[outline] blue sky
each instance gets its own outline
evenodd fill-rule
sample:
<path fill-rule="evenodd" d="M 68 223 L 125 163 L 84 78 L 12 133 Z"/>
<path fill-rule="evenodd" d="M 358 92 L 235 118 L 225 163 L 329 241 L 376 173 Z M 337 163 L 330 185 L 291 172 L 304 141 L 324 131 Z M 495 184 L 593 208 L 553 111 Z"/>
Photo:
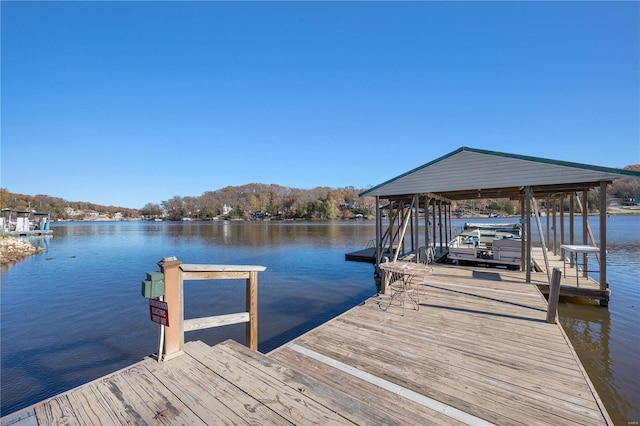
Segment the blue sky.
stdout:
<path fill-rule="evenodd" d="M 354 186 L 359 189 L 378 184 L 464 146 L 611 167 L 640 164 L 640 2 L 43 2 L 1 2 L 1 186 L 15 193 L 52 195 L 68 200 L 135 208 L 179 196 L 195 196 L 227 186 L 257 182 L 299 188 Z"/>

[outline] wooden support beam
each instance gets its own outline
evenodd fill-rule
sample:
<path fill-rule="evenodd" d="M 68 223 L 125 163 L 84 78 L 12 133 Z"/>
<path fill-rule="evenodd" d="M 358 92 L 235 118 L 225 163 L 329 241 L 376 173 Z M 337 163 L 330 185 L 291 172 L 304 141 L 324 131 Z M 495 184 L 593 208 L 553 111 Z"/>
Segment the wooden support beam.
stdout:
<path fill-rule="evenodd" d="M 389 283 L 390 277 L 390 273 L 384 269 L 380 268 L 381 270 L 381 277 L 380 294 L 387 294 L 387 288 L 389 287 L 390 281 Z M 382 263 L 386 262 L 388 259 L 385 258 Z"/>
<path fill-rule="evenodd" d="M 432 204 L 432 236 L 434 243 L 434 252 L 436 249 L 436 235 L 437 237 L 436 230 L 436 199 L 434 198 L 431 200 Z"/>
<path fill-rule="evenodd" d="M 405 213 L 403 218 L 402 219 L 401 227 L 399 237 L 399 244 L 403 244 L 403 253 L 404 251 L 404 238 L 406 234 L 406 229 L 411 217 L 411 212 L 413 204 L 411 204 L 408 211 L 406 212 Z M 395 254 L 393 256 L 393 262 L 397 261 L 399 254 L 399 250 L 396 250 Z"/>
<path fill-rule="evenodd" d="M 601 182 L 600 189 L 600 205 L 599 228 L 600 240 L 599 267 L 600 273 L 599 282 L 601 291 L 608 288 L 607 269 L 607 249 L 606 251 L 607 241 L 606 237 L 607 233 L 607 215 L 606 208 L 607 210 L 606 200 L 607 194 L 606 192 L 607 182 Z M 601 305 L 603 304 L 601 300 Z"/>
<path fill-rule="evenodd" d="M 382 231 L 381 233 L 382 225 L 382 210 L 380 207 L 380 197 L 376 195 L 375 199 L 376 207 L 376 234 L 375 232 L 376 238 L 376 266 L 380 264 L 382 255 Z"/>
<path fill-rule="evenodd" d="M 524 202 L 526 221 L 526 255 L 525 253 L 526 261 L 526 282 L 531 283 L 532 254 L 531 227 L 531 188 L 527 187 L 525 190 L 525 204 Z"/>
<path fill-rule="evenodd" d="M 258 342 L 258 271 L 251 271 L 249 277 L 246 281 L 246 308 L 249 315 L 249 321 L 246 325 L 246 346 L 253 350 L 257 350 Z"/>
<path fill-rule="evenodd" d="M 421 262 L 419 250 L 419 203 L 419 195 L 415 193 L 414 198 L 414 208 L 413 212 L 414 216 L 413 215 L 414 220 L 413 224 L 412 241 L 412 246 L 414 247 L 415 259 L 416 264 Z"/>
<path fill-rule="evenodd" d="M 575 217 L 575 201 L 574 201 L 577 197 L 576 193 L 572 193 L 569 200 L 570 201 L 569 208 L 570 212 L 569 227 L 569 240 L 571 245 L 575 244 L 575 227 L 574 223 Z M 573 257 L 571 257 L 570 262 L 570 267 L 573 269 L 574 265 Z"/>
<path fill-rule="evenodd" d="M 530 189 L 531 194 L 530 197 L 532 203 L 534 214 L 536 221 L 541 242 L 543 254 L 545 262 L 545 269 L 547 273 L 549 283 L 551 280 L 551 272 L 549 268 L 549 262 L 546 244 L 545 245 L 545 240 L 543 231 L 539 216 L 539 212 L 538 212 L 536 200 L 533 195 L 533 190 Z"/>
<path fill-rule="evenodd" d="M 184 319 L 184 332 L 193 331 L 198 330 L 242 323 L 246 323 L 250 321 L 250 316 L 248 312 L 241 312 L 239 313 L 227 314 L 208 317 L 204 317 L 192 319 Z"/>
<path fill-rule="evenodd" d="M 565 245 L 565 237 L 564 214 L 564 206 L 565 194 L 562 194 L 560 198 L 560 203 L 559 201 L 560 209 L 559 215 L 560 219 L 559 218 L 560 225 L 560 246 L 561 248 L 564 243 Z M 564 250 L 560 249 L 560 255 L 563 260 L 565 256 Z"/>
<path fill-rule="evenodd" d="M 583 201 L 581 206 L 582 212 L 582 245 L 588 245 L 587 228 L 588 230 L 588 192 L 583 189 L 582 194 Z M 588 256 L 585 252 L 583 255 L 583 276 L 586 277 L 588 276 Z"/>
<path fill-rule="evenodd" d="M 521 257 L 521 271 L 527 271 L 530 263 L 528 259 L 530 259 L 530 253 L 527 248 L 528 246 L 527 242 L 528 238 L 526 225 L 530 219 L 530 216 L 526 216 L 527 211 L 528 211 L 525 207 L 525 197 L 526 197 L 524 193 L 519 193 L 520 213 L 521 237 L 521 253 L 527 253 L 527 255 Z M 530 274 L 527 274 L 528 278 L 530 279 Z M 527 282 L 531 282 L 528 279 Z"/>
<path fill-rule="evenodd" d="M 429 220 L 429 210 L 430 198 L 427 196 L 425 196 L 424 209 L 425 209 L 424 216 L 424 229 L 425 253 L 426 259 L 425 263 L 428 263 L 429 259 L 430 245 Z"/>
<path fill-rule="evenodd" d="M 556 322 L 557 312 L 559 300 L 560 288 L 560 284 L 562 272 L 559 268 L 554 268 L 550 282 L 550 287 L 548 299 L 548 304 L 546 320 L 547 323 L 555 324 Z"/>
<path fill-rule="evenodd" d="M 449 233 L 449 216 L 450 206 L 449 204 L 445 204 L 444 215 L 444 226 L 445 244 L 445 248 L 450 240 Z"/>
<path fill-rule="evenodd" d="M 545 199 L 546 215 L 545 214 L 546 228 L 546 241 L 551 241 L 551 233 L 550 235 L 551 227 L 551 217 L 550 210 L 551 200 L 549 196 L 548 195 Z"/>
<path fill-rule="evenodd" d="M 157 264 L 164 275 L 165 292 L 164 299 L 168 306 L 168 320 L 169 326 L 161 326 L 164 330 L 164 342 L 161 354 L 158 354 L 159 359 L 165 361 L 175 357 L 183 353 L 184 340 L 183 325 L 183 283 L 180 274 L 180 266 L 181 262 L 175 258 L 165 258 Z"/>
<path fill-rule="evenodd" d="M 439 245 L 441 251 L 442 249 L 443 236 L 442 233 L 443 229 L 442 228 L 442 201 L 438 200 L 438 219 L 439 239 Z"/>
<path fill-rule="evenodd" d="M 557 207 L 557 200 L 554 196 L 553 201 L 552 219 L 553 225 L 553 229 L 552 227 L 553 235 L 553 244 L 548 244 L 553 247 L 553 254 L 556 255 L 558 254 L 557 233 L 557 213 L 556 215 Z"/>

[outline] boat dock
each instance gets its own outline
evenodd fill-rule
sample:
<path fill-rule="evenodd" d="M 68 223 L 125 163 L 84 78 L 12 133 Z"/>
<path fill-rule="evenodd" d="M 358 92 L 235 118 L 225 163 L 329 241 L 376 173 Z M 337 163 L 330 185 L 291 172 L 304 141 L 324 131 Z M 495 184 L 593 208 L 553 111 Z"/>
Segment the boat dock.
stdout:
<path fill-rule="evenodd" d="M 607 306 L 610 299 L 611 291 L 607 283 L 606 288 L 602 289 L 598 281 L 588 275 L 585 276 L 584 271 L 580 268 L 571 267 L 569 261 L 563 261 L 561 257 L 549 252 L 547 255 L 550 269 L 559 268 L 563 273 L 561 280 L 560 297 L 573 297 L 598 301 L 599 305 L 603 306 Z M 549 285 L 547 279 L 544 257 L 542 249 L 539 248 L 532 250 L 533 262 L 537 270 L 544 273 L 532 275 L 532 283 L 535 283 L 544 295 L 548 295 L 549 291 Z M 596 259 L 592 259 L 592 263 L 597 265 Z"/>
<path fill-rule="evenodd" d="M 345 254 L 345 260 L 348 261 L 362 262 L 367 263 L 376 264 L 376 247 L 367 247 L 367 248 L 351 252 Z M 436 262 L 444 261 L 448 252 L 446 248 L 442 247 L 436 247 L 433 251 L 433 255 Z M 400 260 L 411 261 L 415 261 L 415 252 L 409 252 L 400 256 L 399 255 Z M 382 253 L 382 257 L 392 258 L 393 256 L 387 249 Z"/>
<path fill-rule="evenodd" d="M 407 304 L 404 309 L 387 294 L 378 295 L 265 355 L 231 341 L 210 347 L 199 341 L 186 343 L 183 354 L 160 363 L 151 358 L 3 418 L 2 426 L 28 424 L 189 424 L 400 424 L 404 425 L 453 424 L 547 425 L 551 424 L 602 425 L 613 424 L 561 326 L 546 322 L 547 303 L 535 284 L 526 284 L 523 272 L 484 268 L 464 268 L 435 264 L 432 272 L 417 283 L 416 306 Z"/>
<path fill-rule="evenodd" d="M 345 254 L 345 261 L 351 261 L 362 262 L 376 264 L 376 247 L 369 247 L 367 248 L 348 253 Z"/>
<path fill-rule="evenodd" d="M 547 258 L 549 265 L 549 269 L 559 268 L 563 273 L 561 280 L 560 297 L 573 297 L 598 301 L 601 306 L 607 306 L 610 299 L 611 292 L 608 285 L 603 290 L 597 280 L 585 273 L 580 267 L 576 269 L 567 259 L 563 260 L 561 256 L 555 254 L 551 251 L 547 251 Z M 546 272 L 544 255 L 541 247 L 533 247 L 532 252 L 532 261 L 536 271 L 542 273 L 532 277 L 532 283 L 536 284 L 545 296 L 549 294 L 549 284 Z M 350 261 L 365 262 L 375 264 L 376 260 L 375 247 L 369 247 L 361 250 L 345 254 L 345 260 Z M 447 262 L 448 249 L 436 247 L 435 251 L 435 263 Z M 411 262 L 415 260 L 415 252 L 410 252 L 400 257 L 400 260 Z M 494 268 L 497 266 L 478 260 L 477 263 L 480 268 L 485 267 Z M 596 258 L 590 261 L 597 266 Z M 390 257 L 389 253 L 385 251 L 384 256 Z"/>
<path fill-rule="evenodd" d="M 0 233 L 15 236 L 37 236 L 50 235 L 54 232 L 50 228 L 50 218 L 48 213 L 41 213 L 30 210 L 21 210 L 6 208 L 0 210 Z"/>

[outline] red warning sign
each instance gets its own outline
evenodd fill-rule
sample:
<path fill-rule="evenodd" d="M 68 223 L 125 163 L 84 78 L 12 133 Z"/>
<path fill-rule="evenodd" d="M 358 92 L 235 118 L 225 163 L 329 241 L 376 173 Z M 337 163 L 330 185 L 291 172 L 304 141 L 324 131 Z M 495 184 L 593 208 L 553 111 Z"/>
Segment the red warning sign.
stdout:
<path fill-rule="evenodd" d="M 169 326 L 168 309 L 168 303 L 160 301 L 153 299 L 149 299 L 150 315 L 151 321 L 158 323 L 165 326 Z"/>

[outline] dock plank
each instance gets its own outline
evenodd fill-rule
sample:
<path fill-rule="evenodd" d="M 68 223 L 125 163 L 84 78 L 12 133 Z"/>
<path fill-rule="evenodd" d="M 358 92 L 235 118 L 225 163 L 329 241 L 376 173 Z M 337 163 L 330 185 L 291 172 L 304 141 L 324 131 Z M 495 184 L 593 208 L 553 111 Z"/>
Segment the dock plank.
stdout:
<path fill-rule="evenodd" d="M 111 377 L 108 381 L 96 383 L 102 385 L 101 394 L 109 398 L 109 405 L 124 416 L 126 422 L 132 422 L 138 424 L 177 424 L 203 424 L 202 420 L 197 417 L 183 402 L 178 399 L 156 378 L 148 372 L 144 365 L 139 364 Z M 147 363 L 153 362 L 149 359 Z"/>
<path fill-rule="evenodd" d="M 69 403 L 74 408 L 75 416 L 79 424 L 84 424 L 88 425 L 95 424 L 104 424 L 109 423 L 116 424 L 130 421 L 121 410 L 114 410 L 114 406 L 110 404 L 111 399 L 103 393 L 102 386 L 98 383 L 94 382 L 78 388 L 68 393 Z"/>
<path fill-rule="evenodd" d="M 51 403 L 39 406 L 35 408 L 35 414 L 41 424 L 71 424 L 76 416 L 75 412 L 69 400 L 68 395 L 64 395 L 59 398 L 55 398 Z"/>
<path fill-rule="evenodd" d="M 414 425 L 418 426 L 429 425 L 460 425 L 465 423 L 453 419 L 441 413 L 410 401 L 399 394 L 388 392 L 369 382 L 351 377 L 345 377 L 344 373 L 326 364 L 320 363 L 289 348 L 285 347 L 275 353 L 271 353 L 270 357 L 280 360 L 285 363 L 295 365 L 306 373 L 327 384 L 346 393 L 350 394 L 370 404 L 375 405 L 397 418 L 405 425 Z"/>
<path fill-rule="evenodd" d="M 472 354 L 458 354 L 457 356 L 466 356 L 464 362 L 455 370 L 461 381 L 468 380 L 480 383 L 481 387 L 497 387 L 511 394 L 521 393 L 524 397 L 536 399 L 548 403 L 553 401 L 550 397 L 559 398 L 562 402 L 566 395 L 570 395 L 575 392 L 576 383 L 568 384 L 560 390 L 549 392 L 545 389 L 546 381 L 536 380 L 538 374 L 532 374 L 528 381 L 522 380 L 523 369 L 526 368 L 526 363 L 520 366 L 512 365 L 505 365 L 498 356 L 491 357 L 485 356 L 477 357 Z M 405 358 L 417 363 L 417 369 L 422 369 L 426 381 L 430 373 L 437 375 L 430 380 L 437 380 L 441 373 L 450 369 L 449 363 L 440 360 L 450 358 L 455 351 L 455 347 L 447 347 L 444 351 L 437 345 L 425 345 L 423 341 L 408 335 L 403 335 L 401 339 L 407 343 L 403 348 Z M 392 336 L 386 335 L 378 330 L 366 334 L 368 338 L 378 341 L 384 346 L 392 346 L 397 339 Z M 586 401 L 573 397 L 569 402 L 573 404 L 581 404 Z M 531 386 L 530 382 L 537 382 L 538 386 Z M 583 386 L 584 392 L 589 392 L 588 387 Z M 501 348 L 498 353 L 503 352 L 506 348 Z M 428 352 L 429 356 L 425 358 L 424 354 Z M 489 392 L 488 388 L 482 391 Z M 497 372 L 496 367 L 501 367 Z M 357 339 L 354 344 L 358 343 Z"/>
<path fill-rule="evenodd" d="M 428 375 L 426 371 L 418 371 L 405 360 L 405 353 L 388 349 L 380 349 L 373 355 L 366 355 L 371 346 L 362 347 L 361 342 L 351 345 L 341 340 L 324 335 L 318 340 L 304 340 L 298 343 L 304 347 L 338 361 L 347 364 L 405 388 L 426 396 L 490 422 L 498 424 L 523 424 L 525 419 L 511 419 L 485 407 L 494 405 L 492 394 L 484 395 L 480 392 L 457 380 L 446 379 L 446 372 L 441 371 L 442 374 Z"/>
<path fill-rule="evenodd" d="M 438 333 L 436 329 L 431 330 L 425 329 L 420 334 L 410 331 L 402 331 L 392 334 L 372 327 L 362 331 L 374 339 L 391 344 L 402 338 L 408 350 L 415 350 L 419 355 L 428 352 L 430 360 L 446 359 L 448 354 L 454 352 L 467 357 L 466 362 L 471 363 L 477 368 L 484 366 L 494 369 L 500 366 L 505 372 L 514 371 L 517 375 L 523 367 L 529 369 L 536 368 L 529 365 L 527 358 L 523 356 L 518 360 L 511 360 L 501 354 L 509 349 L 506 345 L 498 347 L 493 346 L 491 350 L 481 349 L 474 351 L 465 350 L 464 345 L 473 344 L 476 340 L 472 336 L 467 340 L 455 340 L 447 341 L 445 336 L 434 335 L 430 333 Z M 572 385 L 581 383 L 577 380 L 567 382 Z M 467 368 L 467 363 L 460 367 Z M 574 368 L 570 364 L 568 368 Z M 574 372 L 579 371 L 575 368 Z"/>
<path fill-rule="evenodd" d="M 347 421 L 333 411 L 309 398 L 302 392 L 287 387 L 255 366 L 242 362 L 236 357 L 214 346 L 209 350 L 205 350 L 200 346 L 193 345 L 190 349 L 191 353 L 197 355 L 198 359 L 212 371 L 229 381 L 287 420 L 295 424 L 303 423 L 308 424 L 342 424 Z"/>
<path fill-rule="evenodd" d="M 196 359 L 189 355 L 191 346 L 198 342 L 193 342 L 186 345 L 187 356 L 176 358 L 165 363 L 153 363 L 146 366 L 152 374 L 168 387 L 174 395 L 188 406 L 207 424 L 234 425 L 246 424 L 283 425 L 291 424 L 255 399 L 232 384 L 210 371 Z"/>
<path fill-rule="evenodd" d="M 470 320 L 470 322 L 458 321 L 452 324 L 452 321 L 441 320 L 425 325 L 417 331 L 409 326 L 403 329 L 391 331 L 383 325 L 371 322 L 367 323 L 362 321 L 370 321 L 371 316 L 364 315 L 356 320 L 344 318 L 342 322 L 349 323 L 352 328 L 361 328 L 360 332 L 370 334 L 376 338 L 383 338 L 387 337 L 391 340 L 403 339 L 408 345 L 414 344 L 423 350 L 436 351 L 441 350 L 443 356 L 449 351 L 464 351 L 465 346 L 471 345 L 478 341 L 483 335 L 471 328 L 477 325 L 477 321 Z M 558 352 L 557 347 L 547 350 L 543 348 L 534 351 L 527 343 L 519 340 L 519 335 L 514 334 L 514 341 L 505 340 L 503 332 L 502 339 L 491 339 L 491 350 L 495 352 L 514 351 L 521 351 L 525 365 L 529 365 L 529 359 L 537 359 L 542 363 L 547 363 L 549 358 Z M 498 359 L 489 359 L 488 353 L 475 357 L 482 361 L 487 361 L 505 368 L 511 368 L 515 361 L 502 362 Z M 459 334 L 452 335 L 443 331 L 443 325 L 452 325 L 460 329 Z M 565 361 L 570 369 L 575 363 L 575 359 L 565 356 L 560 359 Z M 474 349 L 469 355 L 477 355 L 479 349 Z M 532 340 L 532 344 L 536 344 L 540 341 Z M 466 326 L 471 330 L 462 330 Z"/>
<path fill-rule="evenodd" d="M 358 424 L 384 424 L 388 425 L 407 424 L 374 404 L 369 404 L 364 401 L 315 379 L 311 376 L 298 371 L 299 365 L 295 369 L 274 359 L 261 356 L 232 341 L 228 341 L 216 347 L 231 355 L 240 357 L 249 363 L 259 365 L 261 369 L 293 389 L 303 393 L 310 398 L 324 406 L 331 407 L 335 412 L 349 421 Z"/>

